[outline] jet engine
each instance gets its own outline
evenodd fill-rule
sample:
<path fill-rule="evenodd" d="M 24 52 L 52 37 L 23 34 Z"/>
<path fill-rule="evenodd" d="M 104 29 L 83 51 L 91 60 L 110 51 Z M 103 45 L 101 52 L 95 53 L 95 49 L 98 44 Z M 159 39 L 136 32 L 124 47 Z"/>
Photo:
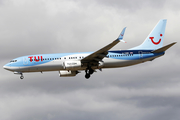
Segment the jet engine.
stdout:
<path fill-rule="evenodd" d="M 98 68 L 102 68 L 104 66 L 104 62 L 103 61 L 99 61 L 99 63 Z"/>
<path fill-rule="evenodd" d="M 59 76 L 62 77 L 71 77 L 76 76 L 76 74 L 80 73 L 77 71 L 59 71 Z"/>

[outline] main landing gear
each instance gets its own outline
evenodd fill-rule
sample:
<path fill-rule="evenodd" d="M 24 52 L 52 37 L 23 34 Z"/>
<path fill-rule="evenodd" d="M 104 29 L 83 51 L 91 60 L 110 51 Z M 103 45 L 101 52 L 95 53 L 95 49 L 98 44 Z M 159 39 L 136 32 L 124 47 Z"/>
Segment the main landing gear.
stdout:
<path fill-rule="evenodd" d="M 86 68 L 85 73 L 86 71 L 85 78 L 88 79 L 89 79 L 91 74 L 95 73 L 94 72 L 94 71 L 91 67 L 87 67 L 89 68 Z"/>

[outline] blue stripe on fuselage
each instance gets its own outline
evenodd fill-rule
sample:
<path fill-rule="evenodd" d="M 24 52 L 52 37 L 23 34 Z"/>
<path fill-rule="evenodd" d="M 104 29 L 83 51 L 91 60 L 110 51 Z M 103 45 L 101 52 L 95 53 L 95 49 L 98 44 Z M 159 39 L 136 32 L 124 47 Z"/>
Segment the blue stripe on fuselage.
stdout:
<path fill-rule="evenodd" d="M 157 56 L 165 54 L 163 53 L 165 52 L 159 53 L 154 53 L 150 52 L 153 50 L 117 50 L 119 51 L 115 50 L 117 51 L 109 51 L 108 53 L 108 57 L 114 59 L 128 60 L 132 60 L 143 59 Z"/>

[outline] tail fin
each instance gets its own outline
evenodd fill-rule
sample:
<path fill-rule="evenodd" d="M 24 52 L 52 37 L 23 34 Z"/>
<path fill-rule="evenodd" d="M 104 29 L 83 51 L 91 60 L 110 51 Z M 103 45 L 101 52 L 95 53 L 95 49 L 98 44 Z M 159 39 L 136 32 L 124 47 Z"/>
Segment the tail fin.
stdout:
<path fill-rule="evenodd" d="M 151 32 L 142 44 L 134 48 L 131 49 L 148 49 L 155 50 L 161 48 L 163 45 L 164 36 L 166 24 L 167 20 L 165 19 L 163 19 L 158 22 L 158 23 Z"/>

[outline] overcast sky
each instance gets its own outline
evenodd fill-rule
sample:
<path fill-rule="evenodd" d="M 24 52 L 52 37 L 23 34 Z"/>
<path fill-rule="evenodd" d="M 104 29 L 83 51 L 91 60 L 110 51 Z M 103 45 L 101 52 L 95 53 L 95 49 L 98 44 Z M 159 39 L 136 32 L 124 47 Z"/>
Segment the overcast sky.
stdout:
<path fill-rule="evenodd" d="M 86 0 L 0 0 L 0 67 L 0 119 L 3 120 L 133 120 L 180 120 L 180 56 L 179 54 L 180 46 L 179 42 L 180 20 L 180 0 Z M 116 45 L 113 49 L 128 49 L 141 44 L 160 19 L 167 19 L 167 23 L 164 41 L 165 45 L 176 41 L 178 43 L 168 50 L 165 55 L 153 61 L 125 68 L 105 69 L 101 72 L 94 73 L 88 81 L 84 77 L 85 73 L 83 72 L 75 77 L 61 78 L 58 76 L 58 72 L 32 73 L 28 73 L 24 74 L 25 78 L 22 80 L 19 79 L 19 75 L 15 75 L 11 72 L 5 70 L 1 67 L 12 59 L 24 55 L 35 54 L 54 53 L 77 52 L 82 52 L 95 51 L 110 43 L 112 40 L 116 39 L 123 28 L 127 27 L 124 38 L 128 42 Z"/>

